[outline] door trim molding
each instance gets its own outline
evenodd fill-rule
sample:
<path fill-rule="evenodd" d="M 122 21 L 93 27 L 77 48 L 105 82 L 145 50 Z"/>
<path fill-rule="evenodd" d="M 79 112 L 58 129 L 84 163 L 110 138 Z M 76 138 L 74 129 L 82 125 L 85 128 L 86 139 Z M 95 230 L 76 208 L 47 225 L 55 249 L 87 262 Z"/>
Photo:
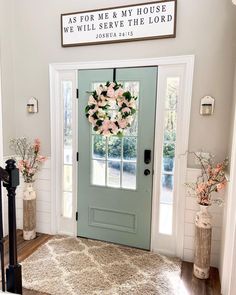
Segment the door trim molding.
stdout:
<path fill-rule="evenodd" d="M 60 183 L 58 183 L 57 172 L 58 174 L 60 156 L 57 147 L 58 142 L 57 141 L 59 131 L 56 113 L 60 111 L 57 104 L 58 94 L 57 88 L 58 84 L 58 72 L 67 70 L 75 71 L 85 69 L 95 69 L 135 67 L 155 66 L 180 65 L 184 65 L 185 69 L 185 80 L 186 80 L 183 99 L 185 102 L 184 106 L 185 110 L 185 123 L 183 133 L 183 138 L 181 138 L 182 146 L 183 150 L 188 151 L 188 145 L 191 103 L 194 65 L 194 55 L 187 55 L 185 56 L 176 56 L 152 58 L 121 60 L 112 60 L 100 61 L 65 63 L 53 63 L 49 65 L 50 87 L 50 96 L 51 132 L 51 163 L 52 167 L 51 172 L 52 186 L 51 229 L 53 234 L 57 234 L 57 217 L 59 213 L 55 208 L 58 208 L 58 201 L 56 196 L 59 195 L 58 187 L 60 187 Z M 177 194 L 178 205 L 177 208 L 178 215 L 176 221 L 178 239 L 176 239 L 176 255 L 183 257 L 184 224 L 184 197 L 185 191 L 184 186 L 180 184 Z M 179 170 L 179 177 L 178 181 L 182 184 L 185 182 L 187 167 L 187 155 L 181 157 L 181 167 Z M 151 224 L 152 228 L 152 234 L 151 249 L 154 249 L 153 233 L 155 228 L 155 218 L 153 218 L 157 212 L 156 206 L 158 201 L 156 196 L 153 193 L 152 208 L 152 220 Z M 76 237 L 76 231 L 74 230 L 74 234 Z M 73 126 L 76 126 L 76 121 Z"/>
<path fill-rule="evenodd" d="M 221 262 L 220 268 L 221 284 L 221 291 L 223 295 L 233 295 L 235 292 L 234 285 L 235 285 L 236 255 L 236 218 L 235 214 L 236 208 L 236 201 L 235 197 L 236 191 L 236 181 L 235 183 L 236 175 L 236 113 L 236 104 L 234 108 L 233 128 L 232 133 L 231 156 L 230 160 L 229 183 L 227 190 L 227 199 L 226 206 L 224 210 L 224 214 L 225 218 L 223 225 L 223 237 L 221 247 L 222 247 Z M 236 96 L 236 68 L 235 66 L 234 79 L 234 96 Z"/>

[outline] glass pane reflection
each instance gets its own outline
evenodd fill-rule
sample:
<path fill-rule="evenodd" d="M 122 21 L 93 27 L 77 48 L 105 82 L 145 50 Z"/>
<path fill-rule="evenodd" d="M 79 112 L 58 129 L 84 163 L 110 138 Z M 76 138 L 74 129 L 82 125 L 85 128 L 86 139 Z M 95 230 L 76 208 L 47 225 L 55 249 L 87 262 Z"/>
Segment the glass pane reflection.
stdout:
<path fill-rule="evenodd" d="M 121 151 L 122 139 L 117 137 L 110 137 L 108 140 L 108 159 L 121 159 Z"/>
<path fill-rule="evenodd" d="M 105 159 L 106 155 L 106 138 L 104 136 L 98 135 L 94 135 L 93 138 L 93 158 L 96 158 Z"/>
<path fill-rule="evenodd" d="M 108 161 L 108 165 L 107 180 L 107 185 L 111 187 L 120 187 L 120 176 L 121 162 L 115 161 Z"/>
<path fill-rule="evenodd" d="M 72 214 L 72 192 L 64 192 L 63 195 L 63 217 L 67 218 L 71 218 Z"/>
<path fill-rule="evenodd" d="M 101 160 L 92 160 L 92 184 L 94 185 L 105 186 L 105 176 L 106 166 L 106 162 Z"/>
<path fill-rule="evenodd" d="M 135 137 L 124 137 L 123 142 L 123 156 L 124 160 L 136 160 L 137 156 L 137 138 Z"/>
<path fill-rule="evenodd" d="M 136 163 L 132 163 L 124 162 L 123 165 L 122 186 L 123 188 L 130 189 L 136 189 Z"/>

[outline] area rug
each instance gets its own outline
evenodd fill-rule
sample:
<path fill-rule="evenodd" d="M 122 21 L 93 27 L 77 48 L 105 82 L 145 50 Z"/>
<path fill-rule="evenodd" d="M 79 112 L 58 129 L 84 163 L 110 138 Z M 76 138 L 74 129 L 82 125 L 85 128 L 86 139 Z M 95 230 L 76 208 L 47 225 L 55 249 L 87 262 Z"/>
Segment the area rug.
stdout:
<path fill-rule="evenodd" d="M 81 238 L 61 237 L 58 236 L 50 240 L 30 256 L 22 262 L 23 276 L 23 284 L 24 288 L 57 295 L 91 295 L 95 294 L 110 295 L 173 295 L 178 294 L 180 281 L 181 261 L 176 258 L 172 258 L 142 250 L 117 245 L 98 241 Z"/>

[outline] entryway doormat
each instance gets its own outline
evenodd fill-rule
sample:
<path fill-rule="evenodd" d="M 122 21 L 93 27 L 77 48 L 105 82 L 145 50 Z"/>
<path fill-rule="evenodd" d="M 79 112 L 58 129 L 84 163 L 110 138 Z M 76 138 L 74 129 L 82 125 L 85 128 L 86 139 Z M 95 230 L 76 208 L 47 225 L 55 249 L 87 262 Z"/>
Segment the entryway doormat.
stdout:
<path fill-rule="evenodd" d="M 75 238 L 69 237 L 57 236 L 50 240 L 30 256 L 22 262 L 23 278 L 23 284 L 24 288 L 55 295 L 93 295 L 97 294 L 104 295 L 177 295 L 180 285 L 181 262 L 179 259 L 165 256 L 146 251 L 109 243 L 81 238 Z"/>

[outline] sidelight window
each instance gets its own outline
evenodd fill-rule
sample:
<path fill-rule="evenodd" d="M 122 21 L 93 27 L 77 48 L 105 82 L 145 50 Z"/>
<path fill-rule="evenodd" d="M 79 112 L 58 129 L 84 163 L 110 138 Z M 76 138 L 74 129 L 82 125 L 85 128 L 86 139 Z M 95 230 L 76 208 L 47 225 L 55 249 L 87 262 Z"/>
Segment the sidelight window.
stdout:
<path fill-rule="evenodd" d="M 62 210 L 62 216 L 68 218 L 72 218 L 72 175 L 73 177 L 72 168 L 72 111 L 72 81 L 62 81 L 62 86 L 63 108 L 63 167 L 63 187 Z"/>
<path fill-rule="evenodd" d="M 162 169 L 161 173 L 160 194 L 159 228 L 159 232 L 163 234 L 172 235 L 173 212 L 174 192 L 174 184 L 175 180 L 174 173 L 175 164 L 176 148 L 176 137 L 177 115 L 177 105 L 178 101 L 180 80 L 179 77 L 169 77 L 166 81 L 166 93 L 165 97 L 164 118 L 164 132 L 163 136 L 162 157 Z"/>

